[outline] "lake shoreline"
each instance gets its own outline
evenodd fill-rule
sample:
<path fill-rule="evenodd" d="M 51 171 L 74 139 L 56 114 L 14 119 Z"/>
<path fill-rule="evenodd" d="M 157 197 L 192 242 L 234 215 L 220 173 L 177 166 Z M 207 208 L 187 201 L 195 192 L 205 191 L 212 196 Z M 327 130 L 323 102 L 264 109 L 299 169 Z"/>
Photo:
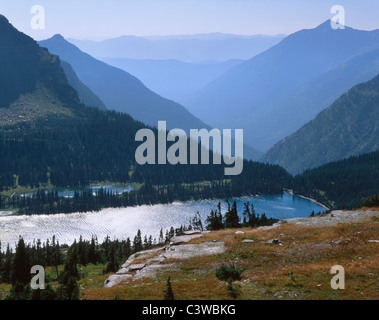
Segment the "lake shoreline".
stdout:
<path fill-rule="evenodd" d="M 282 193 L 287 193 L 292 195 L 297 196 L 304 199 L 308 200 L 322 207 L 328 211 L 331 209 L 329 208 L 325 205 L 312 198 L 304 196 L 299 194 L 295 194 L 292 190 L 286 190 Z"/>
<path fill-rule="evenodd" d="M 136 208 L 140 208 L 145 206 L 152 207 L 158 205 L 188 204 L 193 202 L 210 201 L 217 201 L 224 202 L 226 199 L 214 198 L 204 198 L 206 199 L 190 200 L 183 201 L 177 200 L 167 203 L 140 204 L 128 206 L 120 207 L 105 207 L 100 209 L 96 211 L 79 211 L 64 213 L 65 212 L 49 213 L 45 213 L 23 214 L 18 214 L 17 210 L 6 210 L 7 214 L 2 215 L 0 210 L 0 217 L 11 216 L 23 217 L 34 216 L 45 216 L 66 215 L 77 214 L 75 213 L 84 214 L 90 214 L 99 213 L 105 210 L 116 210 L 121 209 Z M 229 198 L 228 200 L 239 200 L 241 201 L 245 198 L 254 198 L 268 196 L 282 196 L 287 194 L 301 198 L 309 201 L 329 211 L 329 208 L 314 199 L 301 195 L 293 193 L 291 190 L 286 190 L 279 194 L 269 195 L 261 194 L 257 194 L 247 195 Z"/>
<path fill-rule="evenodd" d="M 0 223 L 3 231 L 0 235 L 0 242 L 13 244 L 17 242 L 19 234 L 23 237 L 26 242 L 32 242 L 37 239 L 50 239 L 54 234 L 61 243 L 71 244 L 81 236 L 86 240 L 90 240 L 94 234 L 99 239 L 103 239 L 107 236 L 118 239 L 124 240 L 128 237 L 134 237 L 140 228 L 142 234 L 159 238 L 160 230 L 167 230 L 171 227 L 177 228 L 187 225 L 192 220 L 198 211 L 202 221 L 206 225 L 206 219 L 212 210 L 216 210 L 219 202 L 221 202 L 222 215 L 228 210 L 228 206 L 224 199 L 214 199 L 182 202 L 176 201 L 169 204 L 145 205 L 122 208 L 110 208 L 84 213 L 59 214 L 17 215 L 0 217 Z M 243 220 L 243 212 L 245 208 L 245 203 L 249 203 L 254 206 L 255 212 L 261 216 L 264 212 L 268 218 L 281 219 L 307 217 L 313 212 L 323 211 L 321 206 L 309 200 L 286 193 L 267 196 L 255 195 L 229 199 L 230 204 L 235 200 L 239 215 Z"/>
<path fill-rule="evenodd" d="M 312 198 L 307 197 L 302 195 L 296 194 L 295 195 L 297 196 L 310 201 L 324 208 L 328 211 L 331 209 L 329 208 L 325 205 Z"/>

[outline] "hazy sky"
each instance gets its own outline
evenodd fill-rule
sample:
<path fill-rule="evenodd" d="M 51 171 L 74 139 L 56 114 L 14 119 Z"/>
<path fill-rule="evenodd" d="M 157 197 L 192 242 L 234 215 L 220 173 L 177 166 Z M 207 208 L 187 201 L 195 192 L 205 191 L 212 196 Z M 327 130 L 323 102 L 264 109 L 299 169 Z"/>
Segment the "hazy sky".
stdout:
<path fill-rule="evenodd" d="M 0 0 L 0 13 L 6 16 L 15 27 L 38 40 L 47 38 L 57 33 L 61 34 L 66 37 L 95 39 L 116 37 L 122 35 L 165 35 L 188 34 L 218 32 L 250 35 L 254 34 L 265 34 L 269 35 L 282 33 L 289 34 L 303 28 L 312 28 L 333 16 L 330 12 L 331 7 L 336 4 L 344 6 L 346 15 L 346 25 L 359 29 L 370 30 L 379 28 L 379 1 L 375 0 L 248 0 L 75 0 Z M 32 5 L 42 5 L 45 9 L 45 30 L 33 30 L 30 23 L 32 16 L 31 12 Z"/>

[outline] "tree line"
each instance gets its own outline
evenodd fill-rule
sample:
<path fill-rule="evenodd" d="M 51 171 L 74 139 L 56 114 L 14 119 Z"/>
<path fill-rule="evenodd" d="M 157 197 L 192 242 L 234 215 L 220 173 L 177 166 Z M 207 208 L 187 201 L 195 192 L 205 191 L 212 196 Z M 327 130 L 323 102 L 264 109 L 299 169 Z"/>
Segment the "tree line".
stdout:
<path fill-rule="evenodd" d="M 140 205 L 165 204 L 171 203 L 174 201 L 182 201 L 221 198 L 230 198 L 257 193 L 259 191 L 252 189 L 257 192 L 248 191 L 253 188 L 245 187 L 243 183 L 237 184 L 227 180 L 221 180 L 207 183 L 197 183 L 181 184 L 177 183 L 170 185 L 154 185 L 147 183 L 143 184 L 139 189 L 119 194 L 115 193 L 110 190 L 99 189 L 95 192 L 90 188 L 75 191 L 73 197 L 64 197 L 59 195 L 57 190 L 47 191 L 39 188 L 36 192 L 29 196 L 15 194 L 10 196 L 0 196 L 0 209 L 16 210 L 18 214 L 50 214 L 80 212 L 98 211 L 104 208 L 113 207 L 127 207 Z M 267 189 L 264 193 L 269 193 Z M 276 192 L 281 193 L 278 189 Z M 257 189 L 264 191 L 258 187 Z"/>
<path fill-rule="evenodd" d="M 253 228 L 263 226 L 268 226 L 273 224 L 279 221 L 278 219 L 268 218 L 265 213 L 261 215 L 255 211 L 254 205 L 248 202 L 244 204 L 244 210 L 242 214 L 243 218 L 242 219 L 238 213 L 236 201 L 235 200 L 231 206 L 228 200 L 226 200 L 227 206 L 227 210 L 223 216 L 221 209 L 221 205 L 220 201 L 216 209 L 211 211 L 211 213 L 207 216 L 206 221 L 206 230 L 220 230 L 230 228 L 251 227 Z"/>
<path fill-rule="evenodd" d="M 213 154 L 210 150 L 210 165 L 201 164 L 200 143 L 198 149 L 199 165 L 137 165 L 135 158 L 135 152 L 139 144 L 135 140 L 135 133 L 146 126 L 140 122 L 134 120 L 128 115 L 112 111 L 103 112 L 94 108 L 78 108 L 71 111 L 76 115 L 72 117 L 57 117 L 46 115 L 46 121 L 38 121 L 32 125 L 27 122 L 18 124 L 14 126 L 0 128 L 0 191 L 21 186 L 35 188 L 45 185 L 51 185 L 57 187 L 85 187 L 97 182 L 105 181 L 125 183 L 130 182 L 150 183 L 156 185 L 220 180 L 225 178 L 224 173 L 225 163 L 220 164 L 213 164 Z M 290 182 L 290 176 L 282 167 L 263 164 L 245 160 L 243 176 L 248 175 L 249 179 L 254 181 L 249 185 L 266 192 Z M 240 179 L 231 179 L 236 182 L 244 182 L 246 190 L 249 182 L 246 178 Z M 175 142 L 167 142 L 168 149 Z M 188 164 L 190 155 L 188 142 Z M 154 133 L 157 137 L 157 130 L 153 128 Z M 248 172 L 258 174 L 252 176 Z"/>
<path fill-rule="evenodd" d="M 162 228 L 158 239 L 142 234 L 139 229 L 133 239 L 120 240 L 116 239 L 112 240 L 108 235 L 100 245 L 96 236 L 92 236 L 90 240 L 84 240 L 81 236 L 70 245 L 61 245 L 55 236 L 45 242 L 38 240 L 28 244 L 20 237 L 14 252 L 8 243 L 5 251 L 0 250 L 0 283 L 8 283 L 12 285 L 10 292 L 5 299 L 12 300 L 76 300 L 80 298 L 80 289 L 78 283 L 82 276 L 79 266 L 85 266 L 89 264 L 104 264 L 103 274 L 116 272 L 124 262 L 133 254 L 141 251 L 150 249 L 170 243 L 172 237 L 182 235 L 189 230 L 204 230 L 204 225 L 198 212 L 189 222 L 188 226 L 172 227 L 164 233 Z M 236 202 L 231 205 L 227 199 L 228 208 L 223 216 L 220 202 L 216 209 L 211 211 L 205 222 L 207 230 L 217 230 L 229 228 L 254 227 L 270 225 L 278 221 L 277 219 L 267 218 L 265 214 L 260 215 L 256 213 L 253 204 L 245 203 L 242 220 L 238 213 Z M 46 286 L 44 290 L 31 290 L 30 285 L 31 276 L 30 268 L 35 265 L 40 265 L 44 267 L 51 267 L 54 271 L 55 277 L 46 277 Z M 51 286 L 51 281 L 58 281 L 57 289 Z M 63 271 L 59 271 L 60 265 L 64 266 Z"/>
<path fill-rule="evenodd" d="M 378 194 L 379 188 L 379 151 L 358 156 L 354 156 L 343 160 L 330 163 L 317 168 L 305 171 L 303 174 L 295 176 L 293 180 L 293 188 L 295 193 L 310 197 L 326 205 L 332 209 L 353 209 L 361 206 L 363 202 L 372 195 Z"/>
<path fill-rule="evenodd" d="M 165 234 L 162 229 L 159 236 L 158 240 L 146 235 L 143 237 L 139 229 L 134 239 L 118 240 L 111 240 L 108 235 L 100 245 L 96 236 L 92 236 L 91 240 L 83 240 L 80 235 L 78 242 L 75 238 L 73 245 L 60 245 L 55 236 L 43 243 L 39 239 L 31 244 L 26 244 L 23 238 L 19 238 L 15 251 L 7 244 L 5 251 L 0 250 L 0 283 L 7 283 L 12 285 L 10 292 L 5 299 L 10 300 L 76 300 L 80 298 L 80 292 L 78 281 L 84 276 L 80 270 L 80 266 L 104 264 L 103 274 L 116 272 L 120 267 L 132 254 L 169 243 L 171 238 L 182 234 L 194 227 L 190 225 L 174 229 L 172 226 Z M 45 268 L 50 267 L 54 270 L 55 276 L 46 277 L 46 285 L 44 290 L 32 290 L 30 286 L 31 276 L 31 266 L 39 265 Z M 58 286 L 55 290 L 51 285 L 51 281 L 58 281 Z M 58 270 L 61 265 L 65 266 L 62 272 Z"/>

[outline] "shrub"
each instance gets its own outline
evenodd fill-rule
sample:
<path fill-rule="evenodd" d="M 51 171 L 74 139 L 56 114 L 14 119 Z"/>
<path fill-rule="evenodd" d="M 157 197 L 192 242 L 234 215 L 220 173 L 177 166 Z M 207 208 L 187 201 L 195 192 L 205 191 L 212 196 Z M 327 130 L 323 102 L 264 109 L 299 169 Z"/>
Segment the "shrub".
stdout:
<path fill-rule="evenodd" d="M 234 280 L 233 281 L 242 279 L 241 278 L 241 275 L 244 270 L 242 269 L 236 269 L 234 265 L 233 266 L 229 266 L 223 265 L 221 267 L 216 270 L 216 276 L 219 280 L 223 281 L 227 281 L 230 279 Z"/>

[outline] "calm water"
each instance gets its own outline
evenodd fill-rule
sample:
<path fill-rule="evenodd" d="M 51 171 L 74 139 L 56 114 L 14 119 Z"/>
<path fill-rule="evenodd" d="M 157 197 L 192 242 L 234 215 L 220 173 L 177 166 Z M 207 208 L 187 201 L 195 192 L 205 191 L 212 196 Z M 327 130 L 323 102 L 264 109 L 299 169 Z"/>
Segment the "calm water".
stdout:
<path fill-rule="evenodd" d="M 161 228 L 166 230 L 173 226 L 188 225 L 189 220 L 199 211 L 204 224 L 206 218 L 212 209 L 216 209 L 219 200 L 209 200 L 207 201 L 192 201 L 183 203 L 177 202 L 167 205 L 160 205 L 105 209 L 99 212 L 49 215 L 19 216 L 0 216 L 0 240 L 3 246 L 8 242 L 13 248 L 20 234 L 28 242 L 38 239 L 45 241 L 55 235 L 61 244 L 65 243 L 70 244 L 81 235 L 85 239 L 90 240 L 92 235 L 96 235 L 100 242 L 108 235 L 112 238 L 125 239 L 129 237 L 133 238 L 140 228 L 143 235 L 148 234 L 158 239 Z M 277 218 L 308 217 L 312 211 L 318 212 L 326 210 L 317 204 L 308 200 L 288 194 L 274 196 L 267 196 L 245 197 L 237 199 L 238 214 L 242 215 L 245 201 L 254 204 L 256 212 L 260 214 L 265 213 L 269 217 Z M 223 200 L 221 209 L 225 214 L 226 204 Z M 229 202 L 232 204 L 233 199 Z"/>

